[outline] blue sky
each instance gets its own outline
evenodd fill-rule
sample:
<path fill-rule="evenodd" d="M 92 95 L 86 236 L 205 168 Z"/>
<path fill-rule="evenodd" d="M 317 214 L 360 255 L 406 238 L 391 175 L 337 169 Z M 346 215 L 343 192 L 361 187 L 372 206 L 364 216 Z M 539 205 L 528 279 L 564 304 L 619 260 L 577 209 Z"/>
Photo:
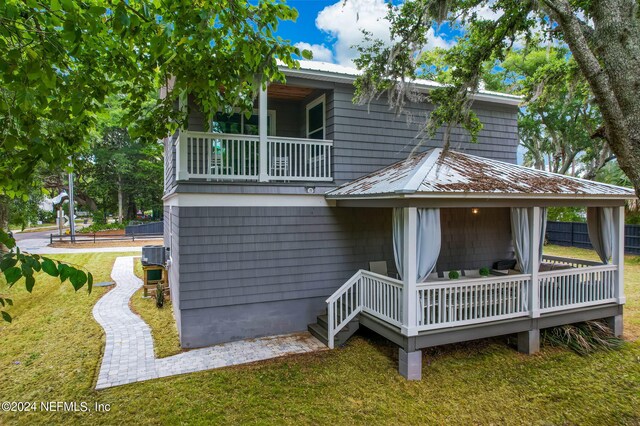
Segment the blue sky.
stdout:
<path fill-rule="evenodd" d="M 299 17 L 296 23 L 288 22 L 281 23 L 278 34 L 299 47 L 309 49 L 314 52 L 314 60 L 329 62 L 350 66 L 357 53 L 350 46 L 361 43 L 362 39 L 361 28 L 366 29 L 382 40 L 389 40 L 388 22 L 384 18 L 387 10 L 385 0 L 348 0 L 345 5 L 344 0 L 287 0 L 287 4 L 297 9 L 299 13 Z M 451 30 L 446 27 L 436 32 L 431 33 L 429 47 L 447 47 L 454 43 L 454 38 Z M 487 10 L 488 15 L 493 13 Z"/>

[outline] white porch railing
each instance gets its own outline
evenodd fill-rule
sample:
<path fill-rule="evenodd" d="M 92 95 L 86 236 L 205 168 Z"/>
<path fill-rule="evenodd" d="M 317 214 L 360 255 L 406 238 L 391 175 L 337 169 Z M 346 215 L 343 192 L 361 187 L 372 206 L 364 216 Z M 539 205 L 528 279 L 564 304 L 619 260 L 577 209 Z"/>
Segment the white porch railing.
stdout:
<path fill-rule="evenodd" d="M 476 279 L 458 280 L 452 283 L 422 283 L 417 285 L 418 321 L 418 331 L 470 324 L 524 316 L 528 315 L 528 304 L 527 300 L 528 290 L 531 283 L 531 275 L 522 274 L 500 277 L 492 277 Z"/>
<path fill-rule="evenodd" d="M 570 268 L 539 272 L 533 284 L 531 274 L 523 274 L 420 283 L 416 285 L 415 296 L 409 303 L 416 303 L 417 319 L 416 332 L 503 320 L 583 307 L 618 302 L 616 291 L 618 266 L 601 264 L 584 260 L 546 256 L 545 261 L 567 266 Z M 361 269 L 328 299 L 328 332 L 329 346 L 333 348 L 334 336 L 360 312 L 372 315 L 403 330 L 403 282 L 395 279 Z M 531 294 L 538 294 L 531 300 Z"/>
<path fill-rule="evenodd" d="M 543 255 L 543 262 L 548 263 L 555 265 L 564 265 L 577 268 L 602 265 L 601 262 L 586 260 L 571 258 L 559 257 L 557 256 Z"/>
<path fill-rule="evenodd" d="M 597 266 L 587 266 L 571 269 L 556 271 L 541 272 L 538 276 L 539 286 L 540 308 L 541 313 L 612 302 L 615 302 L 615 277 L 616 265 L 603 265 Z"/>
<path fill-rule="evenodd" d="M 402 317 L 401 305 L 402 282 L 386 276 L 363 270 L 359 270 L 342 286 L 331 296 L 326 301 L 328 308 L 328 326 L 327 332 L 329 348 L 333 349 L 335 335 L 343 328 L 358 314 L 363 311 L 395 325 L 400 326 Z"/>
<path fill-rule="evenodd" d="M 260 177 L 260 138 L 254 135 L 222 134 L 188 131 L 181 131 L 176 139 L 176 175 L 178 180 L 197 178 L 213 180 L 259 181 Z M 333 142 L 328 140 L 317 140 L 275 137 L 267 136 L 266 163 L 266 175 L 268 181 L 333 181 L 331 159 Z"/>

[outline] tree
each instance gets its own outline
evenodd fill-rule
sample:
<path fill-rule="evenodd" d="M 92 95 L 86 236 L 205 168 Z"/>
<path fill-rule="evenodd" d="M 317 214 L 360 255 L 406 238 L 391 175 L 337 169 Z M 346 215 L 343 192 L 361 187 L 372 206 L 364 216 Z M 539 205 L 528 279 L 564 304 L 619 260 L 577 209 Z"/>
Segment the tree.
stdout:
<path fill-rule="evenodd" d="M 461 125 L 470 131 L 474 140 L 482 125 L 470 109 L 473 99 L 473 92 L 478 89 L 484 67 L 503 61 L 513 46 L 530 39 L 542 29 L 557 42 L 568 46 L 580 72 L 588 84 L 602 115 L 603 125 L 599 134 L 607 141 L 621 168 L 627 175 L 640 197 L 640 72 L 640 6 L 636 0 L 584 1 L 560 0 L 408 0 L 398 7 L 390 4 L 388 16 L 392 38 L 390 46 L 379 40 L 361 49 L 361 57 L 355 62 L 364 72 L 357 82 L 357 101 L 365 102 L 382 93 L 386 93 L 394 107 L 401 109 L 406 100 L 415 99 L 415 94 L 407 83 L 426 73 L 425 64 L 416 61 L 427 42 L 427 32 L 435 23 L 447 21 L 452 25 L 465 25 L 465 31 L 455 46 L 449 51 L 448 62 L 452 64 L 450 85 L 430 91 L 429 98 L 436 106 L 425 129 L 432 135 L 439 126 L 445 125 L 445 145 L 452 126 Z M 485 19 L 478 12 L 480 7 L 488 7 L 499 16 L 493 20 Z"/>
<path fill-rule="evenodd" d="M 248 111 L 259 87 L 269 81 L 284 81 L 284 75 L 278 70 L 278 61 L 292 67 L 298 66 L 294 56 L 310 57 L 310 52 L 297 49 L 274 34 L 280 20 L 294 20 L 298 13 L 278 0 L 262 0 L 257 4 L 244 0 L 163 1 L 123 0 L 8 0 L 0 2 L 0 98 L 0 194 L 9 197 L 24 195 L 30 185 L 33 171 L 38 164 L 67 165 L 70 157 L 87 144 L 88 136 L 96 124 L 96 115 L 104 109 L 104 100 L 108 95 L 122 94 L 126 111 L 121 127 L 132 127 L 137 135 L 153 142 L 173 131 L 186 119 L 187 111 L 177 108 L 180 99 L 195 96 L 205 113 L 212 115 L 222 107 L 236 106 Z M 56 274 L 63 281 L 70 278 L 75 287 L 91 281 L 84 272 L 60 264 L 55 268 L 38 256 L 27 256 L 15 248 L 15 242 L 0 230 L 0 241 L 9 251 L 2 254 L 0 268 L 11 285 L 24 276 L 28 290 L 33 286 L 33 270 Z M 168 88 L 159 99 L 156 94 L 162 87 Z"/>

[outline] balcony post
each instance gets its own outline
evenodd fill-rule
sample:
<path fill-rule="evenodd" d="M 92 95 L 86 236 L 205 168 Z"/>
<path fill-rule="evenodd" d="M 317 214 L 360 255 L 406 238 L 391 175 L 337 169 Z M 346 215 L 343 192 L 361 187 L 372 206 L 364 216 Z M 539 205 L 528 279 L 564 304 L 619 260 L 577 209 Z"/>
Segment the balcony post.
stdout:
<path fill-rule="evenodd" d="M 539 297 L 539 286 L 538 277 L 540 266 L 540 262 L 539 251 L 541 235 L 541 208 L 536 206 L 530 209 L 529 210 L 530 251 L 529 256 L 530 256 L 529 260 L 531 267 L 531 283 L 528 294 L 529 298 L 529 311 L 530 317 L 535 318 L 540 317 Z"/>
<path fill-rule="evenodd" d="M 403 290 L 402 294 L 403 300 L 403 310 L 402 333 L 408 336 L 412 336 L 417 334 L 417 306 L 416 299 L 417 261 L 416 257 L 417 253 L 417 208 L 413 207 L 403 208 L 403 219 L 404 224 L 403 235 Z"/>
<path fill-rule="evenodd" d="M 188 157 L 188 135 L 185 130 L 180 130 L 178 136 L 178 143 L 176 151 L 176 172 L 177 180 L 185 180 L 189 178 L 188 173 L 187 163 Z"/>
<path fill-rule="evenodd" d="M 268 165 L 267 126 L 268 115 L 267 106 L 267 89 L 261 85 L 259 95 L 259 182 L 269 182 Z"/>
<path fill-rule="evenodd" d="M 625 206 L 613 207 L 614 234 L 612 252 L 612 263 L 618 267 L 614 273 L 614 296 L 617 300 L 617 304 L 624 304 L 626 300 L 624 293 L 624 251 L 625 241 L 624 237 L 625 225 Z"/>

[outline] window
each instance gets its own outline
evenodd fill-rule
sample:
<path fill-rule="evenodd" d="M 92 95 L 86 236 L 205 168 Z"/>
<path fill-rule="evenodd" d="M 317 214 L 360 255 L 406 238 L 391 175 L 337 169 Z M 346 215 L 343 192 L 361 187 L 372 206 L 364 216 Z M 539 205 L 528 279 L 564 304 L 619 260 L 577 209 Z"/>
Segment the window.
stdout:
<path fill-rule="evenodd" d="M 307 139 L 325 139 L 325 95 L 323 95 L 318 98 L 307 105 L 306 110 L 307 132 Z"/>
<path fill-rule="evenodd" d="M 214 120 L 212 121 L 211 130 L 214 133 L 243 134 L 250 135 L 259 135 L 259 117 L 258 110 L 254 110 L 252 115 L 248 118 L 243 114 L 237 112 L 230 114 L 220 112 L 216 113 Z M 267 121 L 267 135 L 275 135 L 275 118 L 276 114 L 275 110 L 268 110 Z"/>

